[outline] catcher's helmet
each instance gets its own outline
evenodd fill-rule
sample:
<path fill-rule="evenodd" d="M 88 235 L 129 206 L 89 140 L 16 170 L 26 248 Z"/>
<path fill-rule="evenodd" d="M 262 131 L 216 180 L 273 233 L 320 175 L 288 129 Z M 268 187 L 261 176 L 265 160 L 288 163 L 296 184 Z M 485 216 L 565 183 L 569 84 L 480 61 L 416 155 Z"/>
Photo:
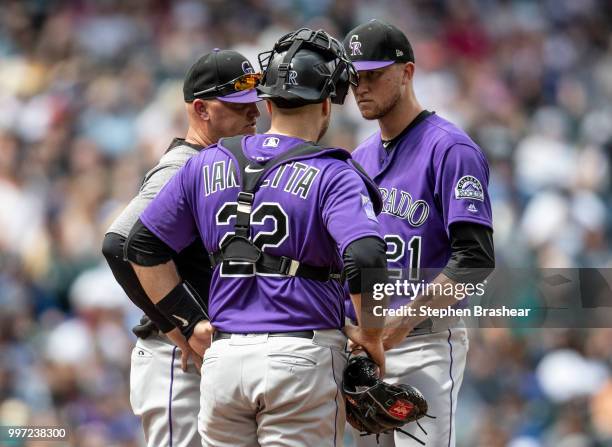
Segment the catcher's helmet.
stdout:
<path fill-rule="evenodd" d="M 314 31 L 307 28 L 303 28 L 279 38 L 271 51 L 260 53 L 258 57 L 263 77 L 257 89 L 260 98 L 269 99 L 282 108 L 293 108 L 321 102 L 329 96 L 334 104 L 343 104 L 350 84 L 357 85 L 358 73 L 347 56 L 342 44 L 322 30 Z"/>

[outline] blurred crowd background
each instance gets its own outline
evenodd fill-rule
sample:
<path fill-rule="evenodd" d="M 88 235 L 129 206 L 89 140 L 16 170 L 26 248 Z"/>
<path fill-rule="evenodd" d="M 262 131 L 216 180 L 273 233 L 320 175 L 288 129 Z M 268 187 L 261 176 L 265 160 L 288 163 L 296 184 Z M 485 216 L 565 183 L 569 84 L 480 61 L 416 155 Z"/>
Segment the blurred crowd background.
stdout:
<path fill-rule="evenodd" d="M 129 358 L 134 339 L 129 330 L 139 315 L 114 280 L 100 257 L 101 239 L 111 219 L 137 191 L 143 174 L 154 164 L 174 136 L 183 136 L 186 128 L 181 91 L 183 73 L 202 54 L 216 47 L 238 49 L 256 65 L 258 51 L 269 49 L 280 35 L 302 26 L 321 28 L 340 38 L 355 25 L 371 18 L 383 18 L 404 29 L 413 44 L 417 60 L 416 93 L 424 106 L 463 127 L 485 151 L 491 167 L 490 191 L 494 212 L 497 264 L 518 267 L 611 267 L 610 158 L 612 154 L 612 3 L 606 0 L 402 0 L 210 0 L 206 1 L 120 0 L 0 0 L 0 425 L 60 425 L 72 427 L 73 447 L 129 447 L 143 445 L 139 422 L 131 413 L 128 400 Z M 472 331 L 468 364 L 457 416 L 458 445 L 480 447 L 587 447 L 612 446 L 612 329 L 544 330 L 481 329 Z M 337 109 L 325 142 L 352 149 L 377 126 L 362 120 L 351 96 L 344 107 Z M 268 123 L 264 112 L 258 129 L 265 130 Z"/>

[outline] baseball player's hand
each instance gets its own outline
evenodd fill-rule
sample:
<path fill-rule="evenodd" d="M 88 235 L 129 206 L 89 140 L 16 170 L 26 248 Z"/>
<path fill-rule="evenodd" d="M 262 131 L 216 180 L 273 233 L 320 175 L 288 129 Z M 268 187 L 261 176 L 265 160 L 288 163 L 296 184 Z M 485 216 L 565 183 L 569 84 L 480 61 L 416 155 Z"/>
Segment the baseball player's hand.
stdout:
<path fill-rule="evenodd" d="M 382 339 L 385 350 L 388 350 L 400 344 L 407 336 L 411 330 L 410 326 L 406 324 L 403 317 L 392 317 L 387 319 L 383 332 Z"/>
<path fill-rule="evenodd" d="M 202 320 L 195 325 L 194 331 L 192 335 L 188 341 L 190 347 L 194 350 L 196 354 L 203 358 L 205 352 L 210 346 L 212 342 L 212 336 L 215 330 L 214 328 L 208 320 Z"/>
<path fill-rule="evenodd" d="M 385 372 L 385 358 L 382 340 L 380 333 L 372 334 L 368 334 L 358 326 L 350 325 L 351 324 L 345 326 L 344 331 L 349 339 L 349 347 L 354 346 L 355 348 L 364 350 L 379 367 L 380 371 L 380 377 L 383 377 Z"/>
<path fill-rule="evenodd" d="M 192 357 L 198 373 L 200 372 L 202 364 L 202 357 L 197 354 L 190 346 L 178 328 L 174 328 L 173 330 L 165 334 L 181 351 L 181 367 L 184 372 L 186 372 L 188 368 L 188 360 Z"/>

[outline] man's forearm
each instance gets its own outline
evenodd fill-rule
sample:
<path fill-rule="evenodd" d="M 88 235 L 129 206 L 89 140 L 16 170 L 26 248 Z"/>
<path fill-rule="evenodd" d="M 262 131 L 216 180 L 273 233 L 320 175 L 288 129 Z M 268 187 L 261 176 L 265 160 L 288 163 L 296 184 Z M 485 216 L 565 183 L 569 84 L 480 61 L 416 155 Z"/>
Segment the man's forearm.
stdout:
<path fill-rule="evenodd" d="M 379 338 L 384 326 L 384 319 L 374 316 L 373 308 L 376 304 L 372 292 L 375 283 L 383 283 L 387 280 L 386 245 L 383 239 L 373 236 L 359 239 L 348 245 L 343 255 L 344 265 L 350 295 L 362 333 L 368 337 Z"/>
<path fill-rule="evenodd" d="M 186 283 L 182 281 L 172 257 L 175 251 L 167 245 L 147 228 L 139 219 L 131 232 L 125 246 L 124 255 L 132 264 L 134 271 L 147 295 L 155 305 L 157 310 L 179 329 L 185 338 L 189 341 L 198 323 L 203 320 L 208 319 L 208 314 L 196 292 Z"/>
<path fill-rule="evenodd" d="M 444 308 L 455 304 L 459 301 L 452 296 L 442 295 L 431 294 L 419 295 L 407 305 L 403 307 L 414 309 L 412 312 L 403 312 L 404 316 L 388 317 L 385 322 L 385 330 L 383 336 L 384 342 L 387 349 L 391 346 L 395 345 L 402 339 L 408 335 L 416 326 L 427 318 L 427 317 L 417 310 L 422 306 L 426 306 L 430 308 Z M 441 273 L 432 282 L 432 284 L 441 284 L 443 287 L 432 287 L 427 289 L 433 291 L 437 289 L 444 290 L 446 284 L 450 284 L 454 286 L 457 283 Z"/>
<path fill-rule="evenodd" d="M 380 367 L 380 376 L 384 375 L 385 363 L 383 340 L 384 321 L 380 321 L 378 325 L 374 324 L 363 318 L 363 312 L 371 312 L 371 294 L 350 294 L 353 305 L 356 311 L 359 326 L 347 325 L 345 329 L 346 334 L 354 345 L 361 347 L 372 359 Z M 369 295 L 370 299 L 366 299 Z"/>
<path fill-rule="evenodd" d="M 166 263 L 153 266 L 142 266 L 131 262 L 135 272 L 146 293 L 155 305 L 160 301 L 179 284 L 181 280 L 177 272 L 174 262 L 171 260 Z"/>
<path fill-rule="evenodd" d="M 358 325 L 363 334 L 369 338 L 375 339 L 382 336 L 384 325 L 379 318 L 374 321 L 364 321 L 364 315 L 374 315 L 373 310 L 374 302 L 370 295 L 369 300 L 361 294 L 350 294 L 351 298 L 356 314 L 358 322 Z"/>
<path fill-rule="evenodd" d="M 406 317 L 403 317 L 402 325 L 406 326 L 410 331 L 420 323 L 425 320 L 428 316 L 419 315 L 422 313 L 417 310 L 424 306 L 434 309 L 442 308 L 454 305 L 459 301 L 452 296 L 432 294 L 426 295 L 419 295 L 406 306 L 415 310 L 415 312 L 408 313 Z M 443 290 L 447 289 L 446 285 L 449 284 L 454 287 L 456 283 L 441 272 L 432 282 L 432 284 L 441 284 L 443 287 L 433 287 L 427 288 L 434 290 Z M 414 317 L 410 315 L 414 313 Z"/>
<path fill-rule="evenodd" d="M 183 282 L 177 272 L 174 262 L 172 261 L 154 266 L 143 266 L 133 263 L 134 270 L 147 294 L 158 310 L 181 331 L 185 339 L 189 341 L 197 324 L 201 321 L 209 318 L 191 289 Z M 195 351 L 201 354 L 204 348 Z"/>

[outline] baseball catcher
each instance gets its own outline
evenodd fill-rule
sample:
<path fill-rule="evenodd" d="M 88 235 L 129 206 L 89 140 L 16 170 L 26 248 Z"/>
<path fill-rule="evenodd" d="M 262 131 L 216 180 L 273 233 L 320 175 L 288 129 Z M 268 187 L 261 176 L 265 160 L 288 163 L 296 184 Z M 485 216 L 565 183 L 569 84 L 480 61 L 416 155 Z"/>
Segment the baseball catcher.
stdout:
<path fill-rule="evenodd" d="M 380 379 L 377 365 L 367 356 L 353 356 L 349 360 L 343 374 L 342 392 L 346 402 L 346 414 L 347 422 L 362 434 L 361 436 L 376 434 L 377 440 L 380 434 L 397 430 L 411 437 L 422 445 L 426 443 L 400 428 L 413 421 L 427 434 L 417 421 L 424 416 L 435 418 L 427 414 L 428 405 L 422 394 L 415 388 L 409 385 L 403 384 L 392 385 Z"/>

